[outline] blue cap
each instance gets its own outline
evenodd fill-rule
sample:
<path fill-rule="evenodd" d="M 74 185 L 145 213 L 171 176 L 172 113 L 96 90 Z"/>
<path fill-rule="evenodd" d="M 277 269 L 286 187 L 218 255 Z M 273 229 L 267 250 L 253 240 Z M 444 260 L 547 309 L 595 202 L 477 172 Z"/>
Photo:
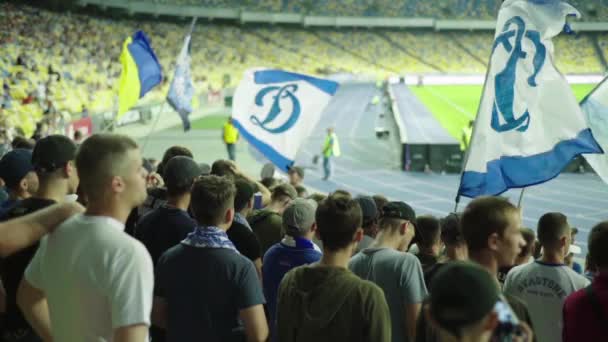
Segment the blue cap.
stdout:
<path fill-rule="evenodd" d="M 2 178 L 8 188 L 13 188 L 18 185 L 21 181 L 29 172 L 34 171 L 34 168 L 32 164 L 32 153 L 30 150 L 22 149 L 14 149 L 3 156 L 3 157 L 0 161 L 0 178 Z"/>

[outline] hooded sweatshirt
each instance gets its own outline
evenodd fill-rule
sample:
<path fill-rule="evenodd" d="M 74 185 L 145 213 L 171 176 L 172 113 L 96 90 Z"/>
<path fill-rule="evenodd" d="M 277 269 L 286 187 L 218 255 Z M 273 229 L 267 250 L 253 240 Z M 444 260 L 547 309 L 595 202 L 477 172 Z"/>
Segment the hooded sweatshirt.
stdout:
<path fill-rule="evenodd" d="M 345 268 L 321 266 L 303 266 L 294 269 L 287 273 L 280 286 L 279 290 L 277 312 L 277 326 L 279 341 L 284 342 L 307 342 L 311 341 L 320 342 L 326 341 L 331 342 L 341 341 L 358 342 L 391 342 L 391 324 L 389 310 L 382 290 L 371 282 L 361 279 Z"/>

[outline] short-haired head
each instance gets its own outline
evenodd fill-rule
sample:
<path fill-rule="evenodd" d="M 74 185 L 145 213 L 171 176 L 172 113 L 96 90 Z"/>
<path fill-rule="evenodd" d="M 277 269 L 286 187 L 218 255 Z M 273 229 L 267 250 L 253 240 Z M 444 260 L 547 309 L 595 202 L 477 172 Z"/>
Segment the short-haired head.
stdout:
<path fill-rule="evenodd" d="M 488 248 L 488 240 L 492 234 L 498 234 L 498 236 L 503 236 L 504 232 L 512 222 L 512 217 L 519 214 L 519 209 L 506 199 L 501 197 L 479 197 L 470 202 L 463 213 L 461 220 L 461 227 L 464 238 L 470 251 L 479 251 Z"/>
<path fill-rule="evenodd" d="M 592 228 L 588 238 L 588 248 L 590 263 L 593 267 L 601 271 L 608 271 L 608 221 L 605 221 L 598 224 Z"/>
<path fill-rule="evenodd" d="M 440 220 L 441 230 L 441 239 L 443 243 L 447 246 L 456 246 L 461 245 L 465 243 L 464 238 L 462 234 L 461 227 L 461 215 L 456 213 L 452 213 Z"/>
<path fill-rule="evenodd" d="M 221 160 L 217 160 L 212 164 L 211 169 L 211 174 L 214 175 L 222 177 L 229 177 L 234 178 L 235 174 L 234 167 L 235 167 L 233 162 L 232 161 L 220 159 Z"/>
<path fill-rule="evenodd" d="M 82 190 L 91 203 L 94 198 L 99 198 L 109 191 L 116 193 L 126 193 L 125 197 L 130 198 L 131 205 L 144 200 L 146 195 L 145 184 L 143 177 L 143 163 L 137 143 L 128 136 L 113 134 L 95 134 L 90 137 L 80 146 L 76 158 L 76 164 Z"/>
<path fill-rule="evenodd" d="M 535 233 L 532 229 L 528 228 L 521 228 L 521 233 L 524 240 L 525 241 L 525 245 L 522 249 L 519 255 L 519 257 L 533 256 L 535 249 L 535 244 L 536 238 Z"/>
<path fill-rule="evenodd" d="M 537 228 L 538 238 L 539 241 L 545 250 L 549 249 L 553 249 L 560 246 L 560 242 L 564 242 L 564 238 L 569 245 L 570 237 L 570 226 L 566 216 L 561 213 L 554 212 L 552 213 L 546 213 L 539 219 Z"/>
<path fill-rule="evenodd" d="M 440 221 L 436 217 L 429 215 L 424 215 L 416 217 L 416 237 L 415 242 L 421 249 L 430 248 L 435 245 L 441 243 L 441 228 Z"/>
<path fill-rule="evenodd" d="M 319 235 L 323 244 L 324 249 L 331 251 L 336 251 L 344 249 L 357 242 L 357 235 L 361 235 L 358 239 L 362 237 L 362 214 L 361 209 L 357 201 L 348 196 L 332 194 L 319 204 L 316 213 L 316 221 Z"/>
<path fill-rule="evenodd" d="M 198 178 L 193 185 L 191 197 L 191 208 L 198 223 L 203 226 L 212 226 L 225 227 L 231 224 L 234 214 L 234 201 L 236 193 L 236 188 L 232 179 L 227 177 L 221 177 L 214 175 L 209 175 Z"/>
<path fill-rule="evenodd" d="M 240 212 L 248 206 L 251 202 L 254 196 L 255 192 L 254 186 L 250 182 L 245 179 L 237 178 L 235 181 L 236 192 L 234 204 L 234 208 L 236 212 Z"/>

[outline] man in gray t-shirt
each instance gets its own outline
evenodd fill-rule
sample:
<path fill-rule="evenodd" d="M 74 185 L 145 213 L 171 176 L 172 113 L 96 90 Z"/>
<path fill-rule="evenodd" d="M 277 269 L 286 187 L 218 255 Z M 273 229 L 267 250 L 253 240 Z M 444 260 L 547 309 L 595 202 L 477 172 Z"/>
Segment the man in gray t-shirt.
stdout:
<path fill-rule="evenodd" d="M 392 342 L 414 341 L 416 322 L 420 312 L 421 304 L 427 294 L 422 268 L 418 259 L 413 255 L 404 252 L 415 234 L 413 222 L 415 222 L 415 214 L 412 208 L 403 202 L 392 202 L 383 207 L 383 215 L 380 220 L 379 231 L 372 246 L 360 252 L 351 259 L 349 266 L 352 272 L 362 278 L 373 282 L 383 289 L 390 310 L 392 325 Z"/>

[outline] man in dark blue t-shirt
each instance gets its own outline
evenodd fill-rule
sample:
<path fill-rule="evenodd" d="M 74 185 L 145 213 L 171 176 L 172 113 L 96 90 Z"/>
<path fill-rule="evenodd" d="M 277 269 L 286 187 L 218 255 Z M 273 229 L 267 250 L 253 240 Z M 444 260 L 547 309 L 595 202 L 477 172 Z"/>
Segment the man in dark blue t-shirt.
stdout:
<path fill-rule="evenodd" d="M 313 200 L 309 200 L 298 198 L 291 203 L 285 210 L 283 214 L 283 225 L 286 235 L 281 242 L 274 245 L 264 255 L 262 268 L 264 292 L 266 298 L 272 337 L 275 338 L 273 333 L 275 324 L 275 319 L 277 296 L 279 286 L 285 274 L 292 269 L 299 266 L 316 262 L 320 260 L 322 255 L 321 250 L 312 241 L 316 231 L 315 215 L 317 204 Z"/>
<path fill-rule="evenodd" d="M 268 337 L 268 327 L 263 306 L 265 302 L 260 282 L 253 263 L 238 252 L 225 232 L 230 228 L 234 215 L 234 201 L 236 190 L 231 179 L 212 175 L 202 177 L 196 181 L 192 189 L 192 201 L 191 208 L 198 223 L 197 227 L 185 240 L 162 255 L 156 267 L 154 308 L 152 318 L 153 322 L 159 326 L 167 328 L 167 342 L 207 342 L 266 341 Z"/>

